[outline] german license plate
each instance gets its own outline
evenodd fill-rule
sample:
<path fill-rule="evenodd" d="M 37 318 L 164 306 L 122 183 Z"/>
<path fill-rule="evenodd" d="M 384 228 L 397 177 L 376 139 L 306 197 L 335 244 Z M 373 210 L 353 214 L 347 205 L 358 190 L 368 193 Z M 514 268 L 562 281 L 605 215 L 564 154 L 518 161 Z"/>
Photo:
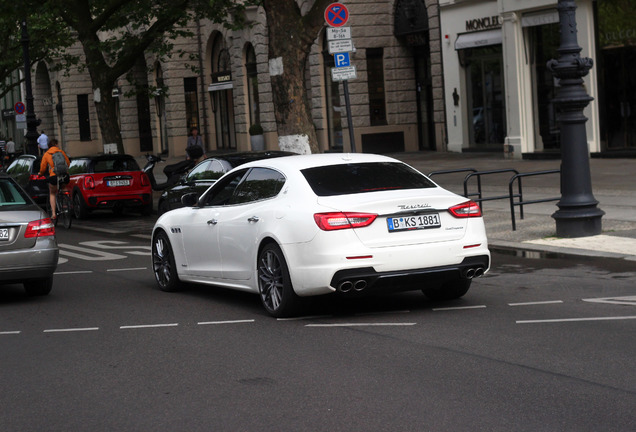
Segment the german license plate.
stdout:
<path fill-rule="evenodd" d="M 437 228 L 441 227 L 441 221 L 438 213 L 431 213 L 429 214 L 400 217 L 391 217 L 387 218 L 388 230 L 389 232 L 393 232 L 407 230 L 425 229 L 432 228 Z"/>
<path fill-rule="evenodd" d="M 107 185 L 112 187 L 119 186 L 126 186 L 130 185 L 130 180 L 111 180 L 107 182 Z"/>
<path fill-rule="evenodd" d="M 1 228 L 0 231 L 0 241 L 4 241 L 9 240 L 9 230 L 6 228 Z"/>

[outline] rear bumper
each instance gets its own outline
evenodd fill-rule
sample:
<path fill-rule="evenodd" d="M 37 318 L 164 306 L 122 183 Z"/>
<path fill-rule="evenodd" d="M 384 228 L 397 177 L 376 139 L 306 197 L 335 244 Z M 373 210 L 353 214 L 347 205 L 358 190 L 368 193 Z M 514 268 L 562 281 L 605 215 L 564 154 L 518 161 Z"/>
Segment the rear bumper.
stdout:
<path fill-rule="evenodd" d="M 17 282 L 21 283 L 25 280 L 49 277 L 55 272 L 57 266 L 59 255 L 59 248 L 48 245 L 42 245 L 45 247 L 39 247 L 37 246 L 28 250 L 4 252 L 0 255 L 0 282 L 6 283 L 11 282 Z"/>
<path fill-rule="evenodd" d="M 94 208 L 111 208 L 115 206 L 136 207 L 152 204 L 152 193 L 141 193 L 139 194 L 105 195 L 98 195 L 90 196 L 85 200 L 89 207 Z"/>
<path fill-rule="evenodd" d="M 336 288 L 339 293 L 347 295 L 358 295 L 364 293 L 394 292 L 418 290 L 434 284 L 452 280 L 469 279 L 483 275 L 490 265 L 490 257 L 486 255 L 465 257 L 461 263 L 454 265 L 399 271 L 377 272 L 371 267 L 347 269 L 336 272 L 331 281 L 330 285 Z"/>

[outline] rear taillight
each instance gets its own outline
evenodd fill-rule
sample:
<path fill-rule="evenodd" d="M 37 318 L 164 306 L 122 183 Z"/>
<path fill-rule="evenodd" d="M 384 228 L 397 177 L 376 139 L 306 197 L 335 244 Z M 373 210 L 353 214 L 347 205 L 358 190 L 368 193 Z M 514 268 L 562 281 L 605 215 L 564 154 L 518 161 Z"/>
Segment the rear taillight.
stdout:
<path fill-rule="evenodd" d="M 94 182 L 94 178 L 93 180 L 92 176 L 85 176 L 84 179 L 84 188 L 87 189 L 94 189 L 95 185 Z"/>
<path fill-rule="evenodd" d="M 150 186 L 150 181 L 146 173 L 142 172 L 141 175 L 141 185 L 144 186 Z"/>
<path fill-rule="evenodd" d="M 36 174 L 31 174 L 29 178 L 29 181 L 44 180 L 46 180 L 46 177 L 42 175 Z"/>
<path fill-rule="evenodd" d="M 349 212 L 330 212 L 328 213 L 320 213 L 314 214 L 314 218 L 319 228 L 326 231 L 364 227 L 369 225 L 377 218 L 377 214 Z"/>
<path fill-rule="evenodd" d="M 24 236 L 26 238 L 34 238 L 38 237 L 51 236 L 55 235 L 55 228 L 53 223 L 50 218 L 47 218 L 29 222 L 26 229 Z"/>
<path fill-rule="evenodd" d="M 468 201 L 463 203 L 449 208 L 448 211 L 455 217 L 460 218 L 481 217 L 482 215 L 481 209 L 477 203 L 473 201 Z"/>

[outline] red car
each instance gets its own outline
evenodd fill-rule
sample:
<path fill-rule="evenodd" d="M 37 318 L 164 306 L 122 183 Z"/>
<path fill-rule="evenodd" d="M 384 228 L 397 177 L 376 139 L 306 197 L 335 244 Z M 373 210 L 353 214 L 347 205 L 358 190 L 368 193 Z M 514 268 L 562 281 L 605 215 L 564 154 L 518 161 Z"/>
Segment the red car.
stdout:
<path fill-rule="evenodd" d="M 114 213 L 119 214 L 126 208 L 133 208 L 145 215 L 152 213 L 152 192 L 150 180 L 141 170 L 135 159 L 131 155 L 107 154 L 106 155 L 88 156 L 73 158 L 69 167 L 70 183 L 66 186 L 72 195 L 74 217 L 79 219 L 84 218 L 93 210 L 104 209 L 111 209 Z"/>

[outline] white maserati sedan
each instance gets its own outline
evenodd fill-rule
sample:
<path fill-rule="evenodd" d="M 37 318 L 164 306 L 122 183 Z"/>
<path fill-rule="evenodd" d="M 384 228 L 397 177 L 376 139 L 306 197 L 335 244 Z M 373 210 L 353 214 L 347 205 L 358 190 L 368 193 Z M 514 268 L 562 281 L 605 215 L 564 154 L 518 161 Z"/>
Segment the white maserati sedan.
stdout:
<path fill-rule="evenodd" d="M 152 265 L 157 284 L 164 291 L 178 291 L 181 281 L 213 285 L 258 293 L 267 312 L 275 317 L 289 316 L 299 312 L 298 307 L 302 297 L 332 294 L 350 296 L 384 292 L 422 290 L 427 297 L 437 300 L 457 299 L 467 293 L 473 278 L 483 275 L 490 267 L 490 256 L 481 210 L 477 203 L 443 189 L 417 170 L 393 158 L 370 154 L 312 154 L 261 160 L 245 164 L 227 173 L 202 195 L 186 194 L 182 198 L 185 207 L 167 212 L 158 219 L 152 233 Z"/>

